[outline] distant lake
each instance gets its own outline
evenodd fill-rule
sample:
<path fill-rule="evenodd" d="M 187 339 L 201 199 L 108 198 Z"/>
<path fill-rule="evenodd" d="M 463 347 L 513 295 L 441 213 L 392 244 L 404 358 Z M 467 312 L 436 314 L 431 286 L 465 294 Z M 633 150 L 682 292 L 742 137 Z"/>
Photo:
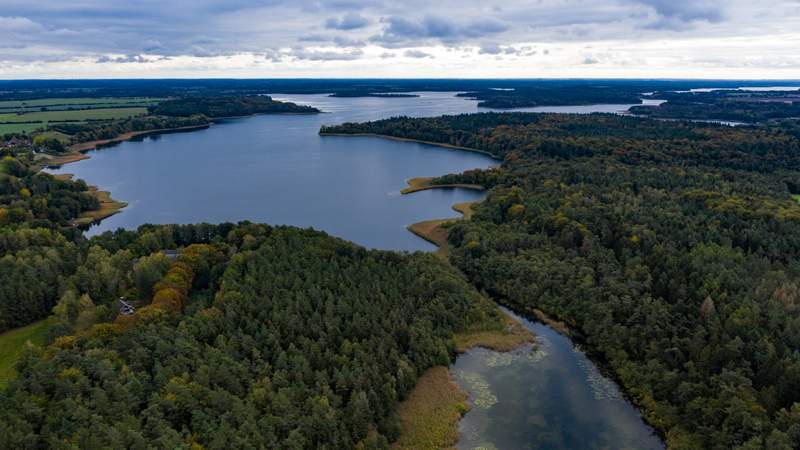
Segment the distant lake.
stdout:
<path fill-rule="evenodd" d="M 498 162 L 482 154 L 451 150 L 432 146 L 361 137 L 319 137 L 319 126 L 352 121 L 374 120 L 396 116 L 433 116 L 484 111 L 475 101 L 457 97 L 452 93 L 421 93 L 419 98 L 332 98 L 325 95 L 275 95 L 276 99 L 316 106 L 326 113 L 315 115 L 265 115 L 223 121 L 206 130 L 152 136 L 92 152 L 90 159 L 65 166 L 51 173 L 71 173 L 104 190 L 109 190 L 115 199 L 130 203 L 126 209 L 90 229 L 90 235 L 122 227 L 132 229 L 146 223 L 153 224 L 239 221 L 243 220 L 315 228 L 372 248 L 403 250 L 433 250 L 432 245 L 406 230 L 406 226 L 422 220 L 459 216 L 451 208 L 452 204 L 480 199 L 481 192 L 457 189 L 424 191 L 408 196 L 398 194 L 410 177 L 440 175 L 487 167 Z M 521 110 L 543 112 L 613 112 L 626 110 L 631 105 L 594 105 L 573 107 L 529 108 Z"/>

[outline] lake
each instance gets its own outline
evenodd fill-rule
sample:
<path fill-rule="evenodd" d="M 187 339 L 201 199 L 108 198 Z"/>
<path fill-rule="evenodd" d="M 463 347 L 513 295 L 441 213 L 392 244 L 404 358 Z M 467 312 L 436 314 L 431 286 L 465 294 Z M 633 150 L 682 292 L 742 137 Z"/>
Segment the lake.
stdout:
<path fill-rule="evenodd" d="M 477 102 L 457 97 L 452 93 L 421 93 L 419 98 L 331 98 L 324 95 L 274 96 L 278 99 L 316 106 L 327 113 L 316 115 L 266 115 L 223 121 L 205 130 L 152 136 L 92 152 L 91 158 L 50 172 L 71 173 L 129 203 L 128 207 L 90 230 L 90 234 L 148 224 L 238 221 L 242 220 L 316 228 L 369 247 L 396 250 L 434 250 L 432 245 L 406 230 L 406 226 L 422 220 L 459 216 L 450 208 L 456 203 L 481 199 L 484 193 L 460 189 L 428 190 L 405 196 L 399 194 L 409 178 L 458 172 L 499 163 L 483 154 L 370 137 L 319 137 L 319 126 L 400 116 L 426 116 L 478 112 Z M 661 448 L 631 404 L 622 399 L 614 383 L 601 376 L 593 364 L 573 348 L 569 340 L 542 325 L 522 321 L 538 334 L 539 344 L 506 355 L 477 349 L 459 357 L 453 369 L 477 406 L 463 419 L 461 448 L 471 448 L 491 442 L 497 449 L 570 448 Z M 522 109 L 535 112 L 622 113 L 632 105 L 597 105 Z"/>
<path fill-rule="evenodd" d="M 424 220 L 460 216 L 450 208 L 454 204 L 483 198 L 480 192 L 458 189 L 423 191 L 407 197 L 399 194 L 409 178 L 440 175 L 489 166 L 498 162 L 482 154 L 451 150 L 427 145 L 396 142 L 377 138 L 319 137 L 319 126 L 352 121 L 376 120 L 400 115 L 425 116 L 478 112 L 477 102 L 457 97 L 452 93 L 420 93 L 418 98 L 332 98 L 325 95 L 275 95 L 276 99 L 312 105 L 326 112 L 318 115 L 265 115 L 223 121 L 205 130 L 151 136 L 92 152 L 90 159 L 67 165 L 50 173 L 72 173 L 91 184 L 110 191 L 115 199 L 128 202 L 128 208 L 89 229 L 89 235 L 120 228 L 132 229 L 146 223 L 153 224 L 239 221 L 243 220 L 316 228 L 371 248 L 414 251 L 434 249 L 433 245 L 407 231 L 407 225 Z M 593 105 L 568 107 L 526 108 L 521 111 L 556 112 L 617 112 L 626 110 L 631 105 Z"/>
<path fill-rule="evenodd" d="M 615 383 L 603 375 L 584 353 L 567 338 L 542 323 L 528 321 L 505 310 L 536 334 L 536 343 L 507 353 L 501 353 L 481 348 L 473 349 L 459 357 L 451 369 L 456 382 L 468 395 L 471 408 L 460 423 L 458 448 L 466 450 L 480 449 L 562 449 L 566 450 L 583 449 L 648 450 L 665 448 L 649 427 L 645 426 L 638 411 L 625 399 Z"/>

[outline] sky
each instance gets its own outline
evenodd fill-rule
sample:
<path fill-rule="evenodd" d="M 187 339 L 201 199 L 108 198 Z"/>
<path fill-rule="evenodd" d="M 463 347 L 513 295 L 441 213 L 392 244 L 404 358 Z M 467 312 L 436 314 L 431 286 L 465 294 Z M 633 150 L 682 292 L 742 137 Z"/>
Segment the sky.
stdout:
<path fill-rule="evenodd" d="M 220 77 L 245 78 L 335 77 L 446 78 L 655 78 L 800 79 L 800 0 L 379 0 L 127 0 L 0 0 L 0 79 L 51 78 L 197 78 Z"/>

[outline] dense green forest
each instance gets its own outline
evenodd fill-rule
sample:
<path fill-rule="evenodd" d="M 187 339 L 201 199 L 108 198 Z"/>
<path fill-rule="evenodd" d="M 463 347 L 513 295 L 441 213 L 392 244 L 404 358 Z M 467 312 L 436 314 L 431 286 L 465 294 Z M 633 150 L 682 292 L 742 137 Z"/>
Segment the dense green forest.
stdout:
<path fill-rule="evenodd" d="M 293 103 L 274 101 L 270 96 L 262 95 L 258 96 L 201 97 L 191 97 L 174 99 L 161 102 L 149 108 L 151 114 L 163 116 L 186 116 L 201 115 L 212 118 L 245 116 L 249 115 L 267 113 L 320 113 L 318 109 L 309 106 L 299 105 Z"/>
<path fill-rule="evenodd" d="M 58 179 L 48 174 L 38 172 L 30 152 L 18 153 L 5 149 L 0 164 L 0 256 L 0 332 L 30 323 L 49 315 L 59 296 L 59 285 L 64 275 L 74 273 L 77 263 L 79 250 L 74 241 L 81 232 L 68 226 L 70 221 L 85 211 L 98 209 L 98 200 L 87 192 L 87 185 L 83 182 Z"/>
<path fill-rule="evenodd" d="M 99 140 L 112 139 L 127 133 L 156 130 L 166 130 L 208 125 L 209 121 L 206 117 L 199 115 L 191 115 L 187 117 L 164 117 L 148 116 L 109 121 L 95 122 L 84 124 L 63 124 L 53 125 L 48 129 L 68 136 L 68 145 Z"/>
<path fill-rule="evenodd" d="M 800 186 L 800 125 L 787 121 L 778 126 L 737 128 L 600 115 L 478 114 L 424 119 L 402 118 L 325 128 L 324 132 L 381 134 L 476 148 L 504 158 L 502 168 L 441 177 L 436 183 L 480 183 L 491 188 L 487 200 L 478 207 L 472 219 L 449 226 L 451 261 L 465 272 L 474 284 L 521 311 L 537 308 L 571 325 L 612 371 L 643 410 L 647 419 L 665 434 L 670 449 L 800 449 L 800 206 L 791 197 Z"/>
<path fill-rule="evenodd" d="M 654 98 L 668 100 L 659 106 L 639 106 L 631 108 L 630 113 L 654 118 L 677 119 L 710 120 L 720 120 L 750 123 L 779 119 L 800 117 L 800 95 L 799 91 L 787 92 L 774 91 L 768 92 L 752 92 L 737 90 L 722 90 L 709 92 L 660 92 L 653 94 Z"/>
<path fill-rule="evenodd" d="M 529 86 L 505 89 L 487 89 L 479 91 L 457 94 L 460 96 L 479 100 L 478 106 L 486 108 L 505 109 L 542 106 L 562 106 L 600 104 L 642 104 L 641 94 L 647 88 L 633 84 L 628 86 L 612 87 L 595 85 L 577 86 L 566 89 L 547 86 Z"/>
<path fill-rule="evenodd" d="M 370 251 L 318 232 L 247 224 L 218 226 L 146 227 L 137 232 L 108 233 L 93 240 L 81 268 L 67 285 L 54 311 L 59 323 L 54 341 L 45 349 L 29 349 L 18 367 L 19 375 L 0 396 L 0 448 L 331 448 L 385 448 L 399 433 L 395 407 L 408 394 L 425 368 L 449 363 L 454 353 L 453 332 L 493 315 L 500 322 L 499 312 L 477 293 L 455 269 L 432 255 Z M 121 291 L 141 306 L 133 316 L 117 316 L 115 301 Z M 174 261 L 154 250 L 188 243 Z"/>

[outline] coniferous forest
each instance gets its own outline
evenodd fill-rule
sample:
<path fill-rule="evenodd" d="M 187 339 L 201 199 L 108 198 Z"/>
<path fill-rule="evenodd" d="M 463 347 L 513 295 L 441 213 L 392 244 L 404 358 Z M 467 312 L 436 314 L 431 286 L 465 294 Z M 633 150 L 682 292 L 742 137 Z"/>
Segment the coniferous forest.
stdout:
<path fill-rule="evenodd" d="M 46 349 L 29 348 L 18 366 L 19 375 L 0 396 L 0 448 L 186 448 L 196 445 L 206 448 L 384 448 L 398 436 L 396 406 L 410 391 L 425 368 L 448 363 L 454 353 L 453 332 L 499 313 L 467 283 L 463 276 L 433 255 L 371 251 L 317 232 L 249 224 L 213 226 L 161 227 L 106 235 L 92 241 L 54 310 L 57 322 L 52 343 Z M 145 305 L 129 316 L 117 315 L 116 294 Z M 173 260 L 153 249 L 182 245 L 180 255 Z"/>
<path fill-rule="evenodd" d="M 500 168 L 441 177 L 432 183 L 478 183 L 491 188 L 487 200 L 477 207 L 472 219 L 449 226 L 450 259 L 475 284 L 520 311 L 539 309 L 569 324 L 608 366 L 644 412 L 646 419 L 665 434 L 669 448 L 704 449 L 755 448 L 796 449 L 800 440 L 800 272 L 800 204 L 791 196 L 800 193 L 800 126 L 792 121 L 772 126 L 738 128 L 682 122 L 668 122 L 603 115 L 478 114 L 424 119 L 401 118 L 322 129 L 331 133 L 368 133 L 469 147 L 493 153 L 504 160 Z"/>

